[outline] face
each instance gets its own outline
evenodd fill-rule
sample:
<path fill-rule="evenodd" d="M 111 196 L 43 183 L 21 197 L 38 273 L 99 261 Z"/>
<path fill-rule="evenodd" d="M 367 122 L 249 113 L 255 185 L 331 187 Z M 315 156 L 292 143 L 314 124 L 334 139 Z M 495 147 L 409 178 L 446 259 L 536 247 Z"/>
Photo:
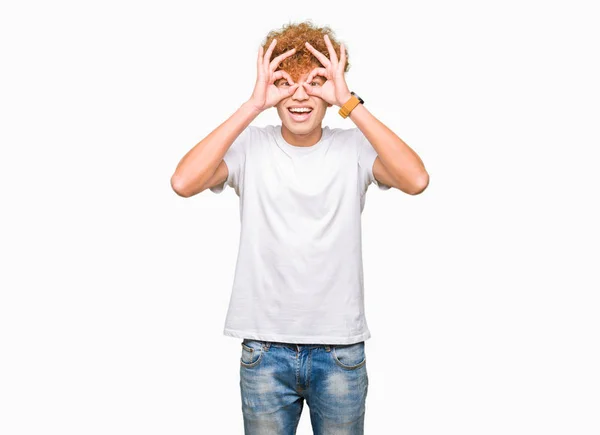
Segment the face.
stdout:
<path fill-rule="evenodd" d="M 287 130 L 288 136 L 293 138 L 295 135 L 304 136 L 318 133 L 317 138 L 320 138 L 322 121 L 326 113 L 327 108 L 332 106 L 320 98 L 308 95 L 304 88 L 301 84 L 292 95 L 283 99 L 276 105 L 278 114 L 282 122 L 282 129 Z M 321 86 L 325 83 L 326 79 L 320 76 L 315 76 L 309 85 L 314 87 Z M 274 84 L 281 88 L 289 87 L 290 85 L 285 78 L 279 80 Z M 289 109 L 293 108 L 308 108 L 310 112 L 303 111 L 294 113 Z M 308 77 L 309 71 L 301 76 L 297 82 L 302 84 Z"/>

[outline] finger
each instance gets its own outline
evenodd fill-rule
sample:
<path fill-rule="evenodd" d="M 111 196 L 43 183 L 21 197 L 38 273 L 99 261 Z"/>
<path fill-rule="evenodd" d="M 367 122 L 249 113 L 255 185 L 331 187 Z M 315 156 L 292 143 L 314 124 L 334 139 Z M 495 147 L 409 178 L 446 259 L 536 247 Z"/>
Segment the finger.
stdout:
<path fill-rule="evenodd" d="M 291 96 L 301 84 L 297 83 L 292 86 L 286 89 L 279 89 L 279 101 L 283 100 L 283 99 Z"/>
<path fill-rule="evenodd" d="M 292 95 L 300 85 L 301 84 L 297 83 L 288 88 L 288 95 Z"/>
<path fill-rule="evenodd" d="M 267 78 L 266 74 L 262 61 L 264 53 L 264 49 L 262 46 L 259 48 L 259 52 L 257 62 L 257 81 L 263 81 Z"/>
<path fill-rule="evenodd" d="M 325 34 L 324 37 L 326 46 L 327 46 L 330 55 L 330 59 L 334 65 L 338 65 L 338 60 L 337 55 L 333 46 L 327 34 Z"/>
<path fill-rule="evenodd" d="M 287 79 L 290 84 L 295 84 L 294 80 L 292 78 L 286 71 L 282 70 L 282 75 Z"/>
<path fill-rule="evenodd" d="M 307 77 L 306 83 L 310 84 L 312 80 L 313 80 L 315 76 L 319 75 L 323 77 L 327 78 L 327 71 L 326 69 L 321 67 L 316 67 L 318 68 L 313 69 Z"/>
<path fill-rule="evenodd" d="M 295 53 L 296 48 L 293 48 L 278 56 L 271 61 L 270 65 L 271 71 L 274 71 L 285 58 L 290 56 Z"/>
<path fill-rule="evenodd" d="M 276 44 L 276 39 L 273 39 L 264 57 L 263 62 L 264 67 L 267 68 L 269 64 L 272 53 Z"/>
<path fill-rule="evenodd" d="M 291 85 L 295 84 L 291 77 L 286 71 L 282 70 L 277 70 L 272 76 L 271 83 L 272 81 L 272 83 L 281 78 L 285 78 Z"/>
<path fill-rule="evenodd" d="M 321 93 L 322 93 L 320 88 L 314 88 L 309 85 L 306 82 L 302 84 L 305 90 L 309 95 L 314 96 L 321 97 Z"/>
<path fill-rule="evenodd" d="M 263 53 L 263 49 L 262 44 L 259 48 L 258 52 L 257 63 L 257 68 L 259 71 L 262 70 L 262 65 Z"/>
<path fill-rule="evenodd" d="M 306 42 L 305 43 L 306 47 L 310 50 L 313 55 L 319 60 L 321 64 L 325 67 L 329 66 L 330 62 L 325 55 L 320 52 L 310 45 L 310 43 Z"/>
<path fill-rule="evenodd" d="M 347 58 L 346 56 L 345 47 L 343 43 L 342 43 L 340 47 L 341 55 L 340 61 L 339 63 L 341 71 L 343 72 L 345 68 Z"/>

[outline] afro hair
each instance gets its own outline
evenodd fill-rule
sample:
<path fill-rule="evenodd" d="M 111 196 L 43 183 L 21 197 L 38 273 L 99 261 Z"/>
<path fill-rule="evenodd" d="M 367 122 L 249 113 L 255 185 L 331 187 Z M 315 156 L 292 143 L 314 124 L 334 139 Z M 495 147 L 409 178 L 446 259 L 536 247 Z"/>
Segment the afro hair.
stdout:
<path fill-rule="evenodd" d="M 305 42 L 309 42 L 313 47 L 329 59 L 330 55 L 323 36 L 327 33 L 338 59 L 341 57 L 340 44 L 334 36 L 334 32 L 327 26 L 321 27 L 316 26 L 309 20 L 303 22 L 295 24 L 291 22 L 285 25 L 280 29 L 270 31 L 262 45 L 265 54 L 273 39 L 278 39 L 271 56 L 271 60 L 280 55 L 293 48 L 297 49 L 294 54 L 286 58 L 281 62 L 276 70 L 284 70 L 291 76 L 294 81 L 298 81 L 301 76 L 317 67 L 324 67 L 311 51 L 305 46 Z M 346 55 L 346 65 L 344 71 L 347 72 L 350 66 L 348 52 L 346 44 L 344 44 Z"/>

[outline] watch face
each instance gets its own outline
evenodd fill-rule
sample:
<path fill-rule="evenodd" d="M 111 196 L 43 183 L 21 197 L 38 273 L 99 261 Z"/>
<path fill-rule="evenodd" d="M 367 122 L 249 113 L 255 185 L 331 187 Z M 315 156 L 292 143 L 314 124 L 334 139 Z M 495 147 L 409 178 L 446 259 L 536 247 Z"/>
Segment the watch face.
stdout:
<path fill-rule="evenodd" d="M 352 95 L 356 96 L 359 100 L 361 104 L 365 104 L 364 103 L 363 99 L 354 92 L 351 92 Z"/>

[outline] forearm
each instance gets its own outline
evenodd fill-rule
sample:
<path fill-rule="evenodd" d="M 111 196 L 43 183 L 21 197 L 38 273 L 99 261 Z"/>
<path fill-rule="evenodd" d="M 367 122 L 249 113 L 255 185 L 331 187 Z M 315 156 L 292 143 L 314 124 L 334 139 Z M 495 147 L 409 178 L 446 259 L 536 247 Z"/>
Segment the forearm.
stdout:
<path fill-rule="evenodd" d="M 402 187 L 402 190 L 409 191 L 422 191 L 427 185 L 429 180 L 429 176 L 420 157 L 401 139 L 391 130 L 373 115 L 361 103 L 353 109 L 349 116 L 355 124 L 361 131 L 376 151 L 380 160 L 392 177 L 397 181 L 397 185 Z"/>
<path fill-rule="evenodd" d="M 248 102 L 244 102 L 231 116 L 197 144 L 184 156 L 178 164 L 171 178 L 171 185 L 176 192 L 196 192 L 201 190 L 203 185 L 212 177 L 227 151 L 236 139 L 261 112 Z"/>

